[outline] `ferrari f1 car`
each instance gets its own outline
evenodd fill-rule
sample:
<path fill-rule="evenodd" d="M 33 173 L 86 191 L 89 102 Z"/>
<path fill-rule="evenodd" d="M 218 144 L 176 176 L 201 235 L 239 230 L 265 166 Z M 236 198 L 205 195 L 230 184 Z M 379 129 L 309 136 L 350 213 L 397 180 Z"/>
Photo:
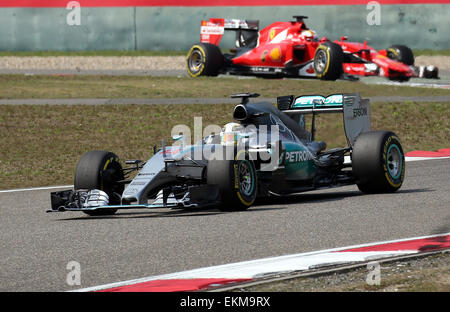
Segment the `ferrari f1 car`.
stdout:
<path fill-rule="evenodd" d="M 319 38 L 315 32 L 307 27 L 305 23 L 306 16 L 293 16 L 297 20 L 290 22 L 276 22 L 259 31 L 259 20 L 244 20 L 212 18 L 208 21 L 201 21 L 201 29 L 200 42 L 192 46 L 187 55 L 187 72 L 192 77 L 203 76 L 214 76 L 227 73 L 237 75 L 319 78 L 324 80 L 349 79 L 357 79 L 356 76 L 380 76 L 399 81 L 406 81 L 413 77 L 438 78 L 438 69 L 434 66 L 427 66 L 415 67 L 413 51 L 405 45 L 395 45 L 383 50 L 377 50 L 364 43 L 351 42 L 347 41 L 347 36 L 333 42 L 326 37 Z M 236 32 L 235 48 L 230 49 L 231 53 L 222 54 L 219 44 L 224 34 L 227 30 Z"/>
<path fill-rule="evenodd" d="M 251 103 L 249 99 L 259 94 L 243 93 L 232 95 L 242 100 L 235 107 L 233 113 L 234 122 L 225 125 L 220 132 L 209 134 L 194 144 L 187 144 L 182 135 L 176 135 L 172 146 L 163 145 L 158 149 L 154 148 L 154 155 L 145 162 L 138 160 L 127 160 L 125 168 L 114 153 L 106 151 L 91 151 L 82 156 L 76 167 L 74 189 L 51 193 L 51 208 L 48 212 L 81 211 L 90 215 L 113 214 L 119 209 L 154 208 L 176 208 L 187 209 L 199 207 L 215 206 L 224 211 L 246 210 L 258 199 L 270 196 L 286 196 L 312 190 L 355 184 L 363 193 L 394 192 L 401 188 L 405 173 L 404 153 L 399 138 L 391 131 L 370 131 L 370 108 L 368 99 L 361 99 L 359 94 L 336 94 L 325 97 L 318 95 L 297 96 L 282 96 L 277 98 L 277 107 L 268 102 Z M 342 113 L 348 147 L 327 149 L 325 142 L 315 140 L 315 115 L 327 113 Z M 133 170 L 136 175 L 130 179 Z"/>

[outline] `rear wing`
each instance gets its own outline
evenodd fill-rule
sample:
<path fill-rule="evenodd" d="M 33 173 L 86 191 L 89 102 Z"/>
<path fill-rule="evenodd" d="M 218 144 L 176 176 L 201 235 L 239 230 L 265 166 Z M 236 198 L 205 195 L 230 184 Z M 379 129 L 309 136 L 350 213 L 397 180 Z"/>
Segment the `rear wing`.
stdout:
<path fill-rule="evenodd" d="M 332 113 L 343 113 L 343 119 L 345 132 L 349 146 L 352 146 L 360 133 L 370 131 L 370 103 L 369 99 L 361 99 L 360 93 L 350 93 L 348 94 L 334 94 L 326 97 L 319 95 L 307 95 L 294 98 L 294 96 L 283 96 L 277 98 L 278 109 L 289 115 L 296 114 L 313 114 L 313 119 L 315 114 Z"/>
<path fill-rule="evenodd" d="M 258 32 L 259 28 L 259 20 L 222 19 L 224 18 L 210 18 L 208 21 L 204 20 L 201 21 L 200 34 L 200 42 L 205 43 L 210 43 L 218 46 L 223 35 L 226 30 L 236 31 L 236 46 L 240 47 L 245 45 L 245 41 L 248 40 L 249 34 L 254 34 Z"/>

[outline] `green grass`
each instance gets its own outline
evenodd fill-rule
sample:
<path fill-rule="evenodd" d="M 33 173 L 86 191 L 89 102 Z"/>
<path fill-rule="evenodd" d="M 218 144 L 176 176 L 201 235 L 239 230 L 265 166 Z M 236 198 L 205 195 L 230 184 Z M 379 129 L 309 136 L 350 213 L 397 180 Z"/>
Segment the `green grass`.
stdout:
<path fill-rule="evenodd" d="M 177 98 L 181 97 L 208 98 L 228 98 L 231 94 L 239 92 L 255 92 L 260 93 L 262 97 L 274 97 L 291 94 L 297 95 L 304 94 L 325 94 L 360 92 L 362 97 L 391 95 L 408 96 L 419 96 L 450 95 L 450 90 L 445 89 L 420 88 L 392 85 L 365 84 L 360 82 L 338 81 L 329 82 L 316 80 L 282 79 L 248 79 L 199 77 L 201 78 L 177 77 L 125 76 L 83 76 L 79 75 L 67 76 L 58 76 L 36 75 L 29 76 L 19 75 L 0 75 L 0 98 L 7 99 L 36 98 Z"/>
<path fill-rule="evenodd" d="M 203 117 L 203 128 L 210 124 L 222 126 L 231 120 L 233 104 L 201 105 L 105 105 L 93 106 L 73 105 L 36 106 L 20 105 L 0 105 L 0 189 L 51 185 L 72 184 L 75 165 L 82 154 L 90 150 L 98 149 L 114 151 L 121 159 L 148 159 L 152 154 L 152 146 L 156 144 L 161 145 L 162 138 L 170 145 L 172 127 L 179 124 L 184 124 L 193 129 L 194 117 Z M 402 140 L 405 151 L 420 149 L 434 150 L 449 147 L 450 128 L 449 103 L 372 103 L 372 129 L 383 129 L 395 131 Z M 325 141 L 329 148 L 346 145 L 341 116 L 325 114 L 317 117 L 317 139 Z"/>
<path fill-rule="evenodd" d="M 5 56 L 10 56 L 29 57 L 33 56 L 42 57 L 69 56 L 177 56 L 186 55 L 188 51 L 157 51 L 137 50 L 139 51 L 131 50 L 101 50 L 97 51 L 92 51 L 0 51 L 0 57 Z"/>
<path fill-rule="evenodd" d="M 450 50 L 423 50 L 415 49 L 414 51 L 413 49 L 414 56 L 422 56 L 420 55 L 429 56 L 450 56 Z"/>
<path fill-rule="evenodd" d="M 63 56 L 173 56 L 186 55 L 188 51 L 161 51 L 139 50 L 138 51 L 132 50 L 99 50 L 97 51 L 0 51 L 0 56 L 21 56 L 25 57 L 34 56 L 46 57 Z M 435 56 L 437 55 L 450 56 L 450 50 L 436 50 L 414 49 L 413 51 L 415 56 L 424 55 L 428 55 Z"/>

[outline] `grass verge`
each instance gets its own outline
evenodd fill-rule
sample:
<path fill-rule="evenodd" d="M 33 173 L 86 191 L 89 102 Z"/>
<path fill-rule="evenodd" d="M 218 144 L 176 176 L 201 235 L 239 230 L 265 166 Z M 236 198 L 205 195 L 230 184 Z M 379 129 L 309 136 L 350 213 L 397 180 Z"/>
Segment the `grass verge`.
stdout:
<path fill-rule="evenodd" d="M 200 77 L 195 79 L 186 77 L 116 76 L 57 76 L 35 75 L 31 76 L 17 75 L 0 75 L 0 98 L 7 99 L 42 98 L 178 98 L 182 97 L 209 98 L 228 98 L 231 94 L 239 92 L 256 92 L 265 97 L 274 97 L 291 94 L 297 95 L 304 94 L 326 94 L 359 92 L 363 97 L 392 95 L 405 96 L 425 96 L 450 95 L 450 90 L 412 87 L 393 85 L 364 84 L 359 82 L 340 81 L 330 82 L 314 80 L 282 79 L 251 79 L 217 78 Z"/>
<path fill-rule="evenodd" d="M 172 56 L 187 55 L 187 51 L 159 51 L 137 50 L 139 51 L 131 50 L 98 50 L 96 51 L 0 51 L 0 56 L 22 56 L 26 57 L 33 56 L 45 57 L 64 56 Z M 414 49 L 413 52 L 415 56 L 424 55 L 429 55 L 433 56 L 437 55 L 442 56 L 450 56 L 450 50 L 428 50 Z"/>
<path fill-rule="evenodd" d="M 44 106 L 0 105 L 0 184 L 0 189 L 53 185 L 72 184 L 75 165 L 81 155 L 90 150 L 98 149 L 114 151 L 121 159 L 148 159 L 152 154 L 152 145 L 161 143 L 161 138 L 171 143 L 171 128 L 178 124 L 184 124 L 193 129 L 194 117 L 203 117 L 203 128 L 210 124 L 223 125 L 231 120 L 233 105 L 229 104 L 205 105 L 126 105 L 72 106 L 64 105 Z M 450 103 L 372 103 L 372 129 L 383 129 L 395 131 L 402 140 L 405 151 L 420 149 L 434 150 L 448 147 L 450 117 L 448 113 Z M 346 145 L 341 115 L 321 115 L 316 119 L 317 131 L 317 140 L 325 141 L 329 148 Z"/>
<path fill-rule="evenodd" d="M 426 56 L 450 56 L 450 50 L 430 50 L 422 49 L 424 50 L 416 49 L 412 51 L 415 57 L 423 55 Z"/>
<path fill-rule="evenodd" d="M 187 55 L 187 51 L 157 51 L 137 50 L 139 51 L 131 50 L 101 50 L 95 51 L 17 51 L 0 51 L 0 57 L 4 56 L 27 57 L 46 57 L 69 56 L 131 56 L 183 56 Z"/>

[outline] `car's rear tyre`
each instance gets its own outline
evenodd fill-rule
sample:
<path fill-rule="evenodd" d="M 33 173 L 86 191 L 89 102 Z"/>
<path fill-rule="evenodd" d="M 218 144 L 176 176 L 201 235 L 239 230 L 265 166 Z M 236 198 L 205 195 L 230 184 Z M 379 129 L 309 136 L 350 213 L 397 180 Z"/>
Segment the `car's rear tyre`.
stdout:
<path fill-rule="evenodd" d="M 432 79 L 438 79 L 438 69 L 437 67 L 432 65 L 427 65 L 429 66 L 424 67 L 424 73 L 423 77 L 425 78 Z"/>
<path fill-rule="evenodd" d="M 371 131 L 360 134 L 356 140 L 352 150 L 352 169 L 358 188 L 365 193 L 388 193 L 397 191 L 401 186 L 403 182 L 405 173 L 405 160 L 402 146 L 399 139 L 394 133 L 387 131 Z"/>
<path fill-rule="evenodd" d="M 314 61 L 313 66 L 317 77 L 323 80 L 335 80 L 339 78 L 343 72 L 343 68 L 344 54 L 341 47 L 337 44 L 332 42 L 324 42 L 318 46 L 315 52 Z"/>
<path fill-rule="evenodd" d="M 410 66 L 414 65 L 414 61 L 415 61 L 413 52 L 412 51 L 409 47 L 402 45 L 393 45 L 387 49 L 387 56 L 392 59 L 403 63 Z"/>
<path fill-rule="evenodd" d="M 223 66 L 224 58 L 218 46 L 213 44 L 205 43 L 199 43 L 192 46 L 188 53 L 187 58 L 187 70 L 188 74 L 192 77 L 205 76 L 217 76 Z"/>
<path fill-rule="evenodd" d="M 77 165 L 75 173 L 74 186 L 75 190 L 82 189 L 92 190 L 93 189 L 98 189 L 107 193 L 109 197 L 109 204 L 111 205 L 120 204 L 120 196 L 124 189 L 124 185 L 116 182 L 124 179 L 124 175 L 122 169 L 119 159 L 114 153 L 106 151 L 90 151 L 82 156 Z M 118 209 L 102 209 L 95 211 L 83 211 L 89 215 L 110 215 L 115 213 Z"/>
<path fill-rule="evenodd" d="M 254 162 L 248 159 L 248 155 L 243 150 L 242 153 L 238 153 L 234 160 L 210 160 L 207 169 L 207 183 L 210 184 L 219 186 L 221 204 L 218 208 L 223 211 L 242 211 L 248 209 L 255 201 L 257 193 L 257 175 Z"/>

